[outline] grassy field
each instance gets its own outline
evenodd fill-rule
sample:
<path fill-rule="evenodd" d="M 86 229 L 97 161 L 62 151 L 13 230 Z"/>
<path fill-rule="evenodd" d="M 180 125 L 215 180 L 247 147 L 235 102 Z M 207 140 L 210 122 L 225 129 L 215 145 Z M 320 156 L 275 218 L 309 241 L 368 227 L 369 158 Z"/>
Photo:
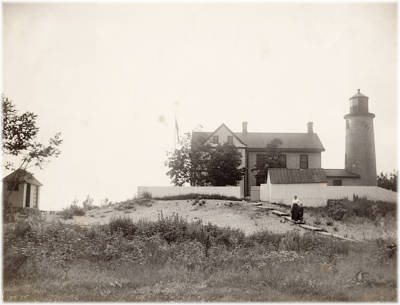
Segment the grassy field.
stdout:
<path fill-rule="evenodd" d="M 109 223 L 84 227 L 72 224 L 43 222 L 37 217 L 32 216 L 22 221 L 4 224 L 4 301 L 11 301 L 219 301 L 395 301 L 397 293 L 396 268 L 396 251 L 393 245 L 394 240 L 378 239 L 361 242 L 342 241 L 309 233 L 300 234 L 296 232 L 276 233 L 264 231 L 247 234 L 239 230 L 218 227 L 210 224 L 204 224 L 200 221 L 190 222 L 178 215 L 166 216 L 159 214 L 158 219 L 135 221 L 128 217 L 114 216 Z"/>

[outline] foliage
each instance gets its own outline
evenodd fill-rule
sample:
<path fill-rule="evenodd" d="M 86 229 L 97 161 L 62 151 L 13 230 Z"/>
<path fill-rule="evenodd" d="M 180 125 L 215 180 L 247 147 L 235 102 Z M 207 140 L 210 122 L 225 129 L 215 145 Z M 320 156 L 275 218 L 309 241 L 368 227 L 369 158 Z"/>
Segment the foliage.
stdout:
<path fill-rule="evenodd" d="M 152 194 L 149 192 L 143 192 L 141 196 L 141 198 L 146 199 L 152 199 Z"/>
<path fill-rule="evenodd" d="M 65 219 L 72 219 L 74 215 L 75 216 L 84 216 L 86 211 L 84 207 L 80 207 L 77 200 L 74 200 L 72 204 L 69 207 L 65 208 L 60 212 L 58 213 Z"/>
<path fill-rule="evenodd" d="M 3 112 L 2 125 L 2 139 L 3 143 L 2 147 L 4 155 L 8 156 L 8 160 L 4 164 L 5 168 L 9 170 L 14 170 L 18 169 L 23 170 L 18 172 L 12 185 L 17 185 L 22 177 L 18 175 L 24 175 L 26 169 L 32 166 L 43 168 L 44 164 L 49 161 L 52 157 L 58 157 L 60 153 L 59 147 L 62 143 L 61 133 L 56 133 L 46 145 L 38 141 L 38 136 L 39 128 L 36 121 L 37 115 L 31 112 L 26 112 L 19 114 L 15 106 L 11 100 L 3 95 L 2 98 L 2 108 Z M 9 190 L 5 200 L 6 204 L 11 192 Z"/>
<path fill-rule="evenodd" d="M 227 143 L 222 144 L 224 145 L 219 145 L 212 151 L 211 156 L 209 162 L 207 166 L 208 180 L 211 185 L 217 186 L 236 185 L 239 180 L 243 177 L 245 172 L 245 168 L 238 168 L 241 164 L 241 155 L 235 146 Z"/>
<path fill-rule="evenodd" d="M 265 149 L 263 153 L 260 153 L 263 157 L 251 170 L 256 172 L 256 176 L 257 180 L 265 182 L 267 178 L 269 168 L 281 168 L 285 167 L 285 162 L 282 157 L 278 149 L 282 142 L 279 138 L 274 138 L 267 144 Z"/>
<path fill-rule="evenodd" d="M 241 179 L 244 174 L 245 169 L 239 169 L 241 162 L 241 155 L 236 147 L 227 143 L 213 147 L 208 144 L 204 144 L 205 138 L 200 138 L 195 141 L 192 139 L 190 134 L 186 134 L 180 143 L 180 148 L 176 149 L 173 153 L 168 153 L 168 159 L 165 165 L 171 169 L 166 173 L 170 176 L 171 181 L 174 185 L 181 186 L 186 183 L 199 186 L 210 185 L 224 186 L 225 185 L 236 185 L 237 181 Z"/>
<path fill-rule="evenodd" d="M 167 153 L 168 159 L 164 164 L 171 169 L 167 173 L 170 177 L 173 184 L 177 186 L 181 186 L 186 183 L 190 183 L 192 185 L 205 185 L 208 183 L 207 176 L 207 165 L 209 161 L 212 149 L 210 145 L 202 145 L 200 141 L 196 142 L 192 141 L 191 134 L 187 133 L 179 142 L 179 148 Z"/>
<path fill-rule="evenodd" d="M 306 212 L 316 214 L 325 214 L 334 220 L 341 221 L 350 220 L 357 217 L 374 221 L 380 218 L 385 217 L 389 215 L 396 216 L 396 203 L 390 202 L 377 201 L 377 202 L 369 200 L 363 199 L 358 199 L 354 201 L 344 200 L 328 200 L 328 203 L 326 207 L 306 207 Z"/>
<path fill-rule="evenodd" d="M 39 129 L 36 124 L 37 115 L 31 112 L 27 112 L 19 114 L 15 106 L 11 100 L 3 95 L 2 97 L 3 117 L 3 132 L 2 136 L 3 144 L 3 151 L 6 155 L 10 155 L 20 157 L 22 163 L 20 167 L 26 169 L 29 164 L 33 163 L 33 165 L 42 168 L 43 164 L 51 157 L 58 157 L 60 153 L 59 147 L 62 143 L 61 134 L 58 133 L 50 139 L 48 144 L 43 144 L 37 141 L 37 137 Z M 8 163 L 5 165 L 7 169 L 15 169 L 14 164 Z"/>
<path fill-rule="evenodd" d="M 86 212 L 87 211 L 98 208 L 98 206 L 96 206 L 92 203 L 94 203 L 94 199 L 92 198 L 88 195 L 87 195 L 86 199 L 82 202 L 83 208 Z"/>
<path fill-rule="evenodd" d="M 4 227 L 5 266 L 4 273 L 5 300 L 44 301 L 193 301 L 271 301 L 275 300 L 312 301 L 361 301 L 366 292 L 371 300 L 390 300 L 396 298 L 396 263 L 395 246 L 391 240 L 381 240 L 358 243 L 338 240 L 309 232 L 302 235 L 295 232 L 280 234 L 264 231 L 246 237 L 242 231 L 202 224 L 201 222 L 189 223 L 177 215 L 167 216 L 160 215 L 157 222 L 141 221 L 135 224 L 129 218 L 115 218 L 107 225 L 99 225 L 88 228 L 58 223 L 49 224 L 27 220 Z M 367 282 L 360 283 L 355 276 L 361 272 L 370 274 Z M 228 298 L 226 292 L 228 288 L 231 292 Z M 62 280 L 59 272 L 65 275 Z"/>
<path fill-rule="evenodd" d="M 396 171 L 391 172 L 393 173 L 380 173 L 379 177 L 378 175 L 377 178 L 377 186 L 380 187 L 397 192 L 397 180 L 398 172 Z"/>

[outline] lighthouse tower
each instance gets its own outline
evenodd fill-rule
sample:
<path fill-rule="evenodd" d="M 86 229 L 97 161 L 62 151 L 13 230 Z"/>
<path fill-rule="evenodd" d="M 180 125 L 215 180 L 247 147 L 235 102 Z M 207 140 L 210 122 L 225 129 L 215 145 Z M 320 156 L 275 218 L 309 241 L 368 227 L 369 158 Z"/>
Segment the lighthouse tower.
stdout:
<path fill-rule="evenodd" d="M 376 116 L 372 113 L 369 113 L 368 108 L 368 97 L 362 94 L 358 88 L 358 92 L 350 98 L 350 112 L 344 116 L 346 123 L 345 157 L 345 169 L 349 172 L 360 175 L 359 185 L 372 186 L 376 186 L 376 167 L 375 148 L 374 137 L 373 118 Z"/>

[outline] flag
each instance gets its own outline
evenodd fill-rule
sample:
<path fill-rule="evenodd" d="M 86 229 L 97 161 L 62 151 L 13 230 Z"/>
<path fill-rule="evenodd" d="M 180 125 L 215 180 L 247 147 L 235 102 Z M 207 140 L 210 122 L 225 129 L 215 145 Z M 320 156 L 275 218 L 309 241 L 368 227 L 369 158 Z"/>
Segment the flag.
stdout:
<path fill-rule="evenodd" d="M 176 117 L 175 118 L 175 130 L 178 143 L 180 141 L 179 136 L 179 128 L 178 123 Z"/>

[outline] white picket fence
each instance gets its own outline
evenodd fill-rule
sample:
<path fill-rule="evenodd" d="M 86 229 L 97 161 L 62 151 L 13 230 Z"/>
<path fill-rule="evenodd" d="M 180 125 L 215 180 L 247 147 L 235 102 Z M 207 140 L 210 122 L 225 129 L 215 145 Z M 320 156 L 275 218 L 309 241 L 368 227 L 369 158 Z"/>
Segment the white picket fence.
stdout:
<path fill-rule="evenodd" d="M 358 196 L 360 198 L 364 198 L 375 201 L 380 201 L 397 202 L 397 193 L 392 191 L 375 186 L 329 186 L 325 184 L 262 184 L 260 187 L 260 200 L 279 203 L 290 204 L 294 195 L 297 195 L 305 206 L 325 206 L 328 199 L 347 199 L 352 200 L 354 196 Z"/>
<path fill-rule="evenodd" d="M 154 197 L 163 197 L 181 195 L 194 194 L 217 195 L 240 198 L 240 186 L 209 186 L 181 186 L 183 187 L 175 186 L 139 186 L 136 194 L 140 197 L 146 192 L 150 193 Z"/>

